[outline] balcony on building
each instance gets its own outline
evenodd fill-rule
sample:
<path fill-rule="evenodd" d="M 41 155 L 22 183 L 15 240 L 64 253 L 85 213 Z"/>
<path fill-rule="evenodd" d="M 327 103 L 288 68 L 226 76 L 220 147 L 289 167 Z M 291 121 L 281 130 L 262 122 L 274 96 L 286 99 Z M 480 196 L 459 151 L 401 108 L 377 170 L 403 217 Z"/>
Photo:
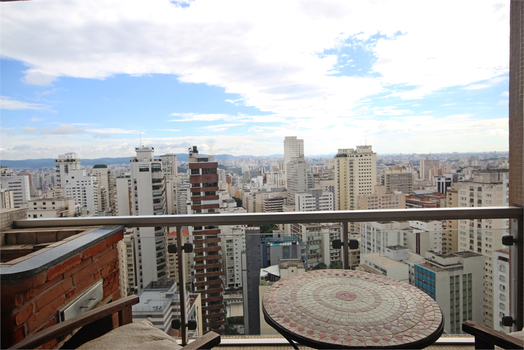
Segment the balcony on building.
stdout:
<path fill-rule="evenodd" d="M 416 220 L 424 218 L 449 219 L 488 217 L 493 218 L 508 218 L 516 223 L 523 223 L 522 208 L 510 207 L 496 208 L 460 208 L 328 212 L 252 214 L 239 214 L 183 216 L 106 217 L 45 219 L 28 219 L 24 209 L 7 210 L 2 212 L 2 231 L 2 348 L 7 347 L 60 321 L 65 309 L 80 296 L 93 288 L 102 288 L 101 297 L 91 306 L 95 307 L 122 298 L 128 292 L 121 290 L 119 275 L 119 254 L 126 254 L 125 244 L 119 251 L 118 245 L 123 239 L 125 227 L 148 226 L 168 226 L 175 227 L 200 225 L 217 227 L 227 224 L 249 225 L 271 223 L 299 223 L 338 222 L 346 233 L 350 222 L 387 221 L 393 218 L 400 220 Z M 222 336 L 222 346 L 255 346 L 263 344 L 280 347 L 289 346 L 284 338 L 278 335 L 264 336 Z M 474 338 L 463 334 L 459 335 L 445 334 L 432 346 L 445 348 L 451 344 L 459 348 L 474 348 Z M 522 277 L 518 275 L 513 293 L 522 288 Z M 171 286 L 162 286 L 175 299 Z M 351 256 L 347 254 L 345 265 L 349 267 Z M 47 347 L 56 347 L 58 340 L 47 344 Z M 190 316 L 188 308 L 184 317 L 191 319 L 196 316 Z M 210 293 L 209 298 L 224 298 L 219 294 L 215 296 Z M 522 227 L 514 232 L 522 234 Z M 220 261 L 216 267 L 223 269 Z M 169 331 L 177 337 L 180 333 Z M 188 334 L 197 336 L 199 331 Z M 198 263 L 192 269 L 199 270 Z M 224 317 L 223 313 L 219 313 L 217 317 Z M 173 305 L 180 303 L 173 301 Z"/>

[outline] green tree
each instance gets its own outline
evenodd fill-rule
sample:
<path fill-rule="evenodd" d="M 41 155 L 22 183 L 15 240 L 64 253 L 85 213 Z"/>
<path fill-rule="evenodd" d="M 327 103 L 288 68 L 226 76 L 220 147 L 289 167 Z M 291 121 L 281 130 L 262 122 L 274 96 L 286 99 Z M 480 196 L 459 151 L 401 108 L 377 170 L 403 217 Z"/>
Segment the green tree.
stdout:
<path fill-rule="evenodd" d="M 330 264 L 329 268 L 332 269 L 341 269 L 343 268 L 342 263 L 341 261 L 334 261 Z"/>
<path fill-rule="evenodd" d="M 237 207 L 243 207 L 243 203 L 242 199 L 234 197 L 232 198 L 236 201 Z"/>
<path fill-rule="evenodd" d="M 327 265 L 325 263 L 321 262 L 319 263 L 315 266 L 314 265 L 313 270 L 327 269 Z"/>
<path fill-rule="evenodd" d="M 273 224 L 262 224 L 264 225 L 260 225 L 260 232 L 263 233 L 272 233 L 273 231 L 273 230 L 277 229 L 277 226 Z"/>

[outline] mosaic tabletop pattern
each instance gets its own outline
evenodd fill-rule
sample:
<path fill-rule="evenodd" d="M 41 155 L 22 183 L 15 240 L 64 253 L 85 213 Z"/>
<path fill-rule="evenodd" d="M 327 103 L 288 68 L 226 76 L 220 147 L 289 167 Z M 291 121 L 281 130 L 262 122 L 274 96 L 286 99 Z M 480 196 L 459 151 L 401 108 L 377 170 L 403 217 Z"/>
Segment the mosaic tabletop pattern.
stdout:
<path fill-rule="evenodd" d="M 417 288 L 406 283 L 381 276 L 352 270 L 316 270 L 274 283 L 263 296 L 263 304 L 265 315 L 277 326 L 279 331 L 299 342 L 306 340 L 327 346 L 360 347 L 406 347 L 410 344 L 419 344 L 429 338 L 436 338 L 442 333 L 443 321 L 440 309 L 433 299 Z"/>

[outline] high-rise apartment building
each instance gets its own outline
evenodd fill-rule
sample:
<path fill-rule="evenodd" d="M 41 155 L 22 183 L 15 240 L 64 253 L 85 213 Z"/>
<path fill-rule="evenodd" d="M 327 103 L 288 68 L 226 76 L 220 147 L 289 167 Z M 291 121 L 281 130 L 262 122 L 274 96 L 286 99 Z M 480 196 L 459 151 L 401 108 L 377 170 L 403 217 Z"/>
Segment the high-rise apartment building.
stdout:
<path fill-rule="evenodd" d="M 387 170 L 385 173 L 381 174 L 381 184 L 385 186 L 386 192 L 392 192 L 399 191 L 405 194 L 410 194 L 413 190 L 413 172 L 403 169 L 401 170 Z"/>
<path fill-rule="evenodd" d="M 498 317 L 493 310 L 493 305 L 498 302 L 498 296 L 493 286 L 494 270 L 494 251 L 505 248 L 502 244 L 502 236 L 506 235 L 509 224 L 509 219 L 478 219 L 474 220 L 459 220 L 458 226 L 458 247 L 460 251 L 471 251 L 486 256 L 484 296 L 484 311 L 485 315 L 484 324 L 492 328 L 494 327 L 494 317 Z M 459 207 L 481 207 L 508 206 L 508 193 L 509 185 L 507 168 L 497 170 L 487 170 L 474 173 L 471 181 L 458 182 L 458 197 Z"/>
<path fill-rule="evenodd" d="M 176 176 L 173 186 L 175 207 L 175 213 L 179 215 L 188 214 L 188 204 L 190 200 L 190 189 L 189 174 L 181 174 Z"/>
<path fill-rule="evenodd" d="M 132 192 L 131 203 L 132 215 L 162 215 L 166 214 L 165 180 L 162 168 L 162 161 L 158 158 L 154 158 L 154 148 L 142 146 L 135 149 L 137 156 L 130 159 L 131 181 Z M 168 279 L 167 263 L 166 262 L 167 253 L 166 232 L 166 227 L 141 227 L 136 229 L 136 238 L 135 243 L 136 247 L 137 285 L 137 289 L 140 291 L 153 281 Z"/>
<path fill-rule="evenodd" d="M 386 191 L 386 187 L 382 185 L 375 186 L 375 192 L 372 194 L 359 195 L 357 201 L 357 210 L 366 210 L 389 209 L 405 209 L 406 205 L 406 195 L 403 193 L 394 192 L 396 193 L 388 192 Z"/>
<path fill-rule="evenodd" d="M 288 173 L 287 166 L 288 162 L 294 159 L 299 159 L 304 160 L 304 139 L 299 139 L 295 136 L 286 136 L 284 140 L 284 157 L 283 168 L 285 176 L 285 187 L 287 187 L 288 176 L 287 171 Z"/>
<path fill-rule="evenodd" d="M 30 199 L 30 184 L 28 175 L 15 175 L 10 168 L 2 168 L 2 173 L 0 177 L 0 188 L 1 188 L 12 193 L 12 198 L 10 193 L 3 199 L 7 202 L 8 200 L 14 208 L 19 208 L 26 207 L 27 203 Z"/>
<path fill-rule="evenodd" d="M 56 167 L 57 168 L 56 172 L 57 172 L 56 176 L 55 185 L 58 187 L 64 187 L 65 183 L 63 183 L 65 175 L 69 173 L 70 171 L 75 170 L 80 170 L 80 160 L 74 152 L 70 152 L 62 155 L 59 155 L 57 159 L 55 159 Z"/>
<path fill-rule="evenodd" d="M 332 192 L 326 192 L 321 189 L 310 189 L 305 193 L 297 193 L 295 196 L 295 211 L 299 212 L 320 211 L 330 211 L 334 210 L 334 197 Z"/>
<path fill-rule="evenodd" d="M 57 187 L 62 188 L 64 196 L 68 198 L 73 197 L 77 205 L 84 209 L 82 214 L 92 216 L 97 216 L 99 211 L 98 194 L 98 180 L 96 176 L 88 175 L 85 169 L 81 169 L 80 164 L 80 160 L 75 153 L 71 152 L 59 156 L 55 161 L 57 170 Z"/>
<path fill-rule="evenodd" d="M 132 183 L 131 174 L 127 173 L 123 175 L 116 178 L 116 201 L 115 205 L 117 216 L 127 216 L 132 215 L 133 211 L 131 197 L 132 199 Z"/>
<path fill-rule="evenodd" d="M 438 173 L 440 162 L 437 160 L 430 160 L 429 157 L 425 157 L 425 159 L 420 162 L 420 172 L 419 177 L 420 179 L 433 180 L 433 176 L 437 175 L 441 175 Z"/>
<path fill-rule="evenodd" d="M 98 164 L 93 167 L 92 174 L 94 176 L 97 178 L 98 186 L 98 208 L 99 216 L 106 215 L 116 215 L 116 182 L 112 172 L 110 170 L 107 165 L 103 164 Z"/>
<path fill-rule="evenodd" d="M 8 190 L 3 188 L 0 188 L 0 209 L 13 209 L 14 207 L 14 193 L 12 190 Z"/>
<path fill-rule="evenodd" d="M 295 136 L 286 136 L 284 140 L 284 166 L 290 161 L 295 158 L 304 159 L 304 139 L 299 139 Z"/>
<path fill-rule="evenodd" d="M 372 150 L 372 146 L 357 146 L 356 149 L 339 149 L 335 157 L 335 210 L 353 210 L 357 209 L 357 200 L 359 195 L 373 194 L 375 190 L 376 178 L 376 154 Z"/>
<path fill-rule="evenodd" d="M 458 220 L 445 220 L 443 224 L 442 245 L 442 253 L 444 254 L 458 251 Z M 458 184 L 454 182 L 446 191 L 446 207 L 451 208 L 455 208 L 459 206 L 458 195 Z"/>
<path fill-rule="evenodd" d="M 510 314 L 510 286 L 511 282 L 510 275 L 510 254 L 507 248 L 502 250 L 498 250 L 494 252 L 494 267 L 493 286 L 494 294 L 497 295 L 496 301 L 493 305 L 494 325 L 494 329 L 506 333 L 510 333 L 512 328 L 502 325 L 502 317 L 506 316 Z"/>
<path fill-rule="evenodd" d="M 94 216 L 98 215 L 98 183 L 96 177 L 87 174 L 85 169 L 78 169 L 76 170 L 69 170 L 69 172 L 62 177 L 62 187 L 64 190 L 65 197 L 69 198 L 71 197 L 75 199 L 76 204 L 85 209 L 84 215 Z"/>
<path fill-rule="evenodd" d="M 213 331 L 221 333 L 224 331 L 225 320 L 223 294 L 224 290 L 222 278 L 222 258 L 219 234 L 222 232 L 218 226 L 203 226 L 190 229 L 190 233 L 193 237 L 195 271 L 194 282 L 195 292 L 201 293 L 204 332 Z M 208 157 L 203 157 L 199 155 L 197 147 L 193 146 L 189 151 L 189 165 L 191 200 L 191 214 L 197 215 L 202 214 L 219 213 L 218 176 L 217 172 L 218 164 Z"/>
<path fill-rule="evenodd" d="M 483 319 L 483 310 L 475 304 L 482 299 L 484 257 L 480 254 L 469 252 L 458 252 L 444 255 L 428 251 L 424 262 L 415 265 L 415 285 L 434 299 L 441 309 L 445 320 L 444 331 L 448 334 L 462 334 L 461 326 L 464 321 L 469 320 L 481 323 Z"/>
<path fill-rule="evenodd" d="M 303 193 L 308 191 L 308 189 L 313 188 L 314 184 L 314 178 L 312 174 L 309 169 L 309 164 L 303 159 L 298 158 L 294 158 L 286 163 L 287 203 L 289 205 L 295 205 L 295 195 L 298 193 Z"/>

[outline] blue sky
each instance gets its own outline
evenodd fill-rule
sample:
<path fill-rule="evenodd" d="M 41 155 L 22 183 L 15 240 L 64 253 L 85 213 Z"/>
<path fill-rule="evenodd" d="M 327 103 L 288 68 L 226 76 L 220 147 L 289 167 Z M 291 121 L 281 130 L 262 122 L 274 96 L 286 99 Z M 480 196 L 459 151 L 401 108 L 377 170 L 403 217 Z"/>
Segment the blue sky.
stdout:
<path fill-rule="evenodd" d="M 100 2 L 72 1 L 3 2 L 0 8 L 0 90 L 1 100 L 0 159 L 53 158 L 66 152 L 76 152 L 80 158 L 119 157 L 133 156 L 135 147 L 141 144 L 154 146 L 158 153 L 183 153 L 194 144 L 205 154 L 266 155 L 282 153 L 284 136 L 297 136 L 305 140 L 305 155 L 329 154 L 367 142 L 379 154 L 406 153 L 507 151 L 508 147 L 508 102 L 509 2 L 494 0 L 427 1 L 417 0 L 333 1 L 329 0 L 285 1 L 224 1 L 203 0 L 170 2 L 166 0 L 138 1 L 111 0 Z"/>

